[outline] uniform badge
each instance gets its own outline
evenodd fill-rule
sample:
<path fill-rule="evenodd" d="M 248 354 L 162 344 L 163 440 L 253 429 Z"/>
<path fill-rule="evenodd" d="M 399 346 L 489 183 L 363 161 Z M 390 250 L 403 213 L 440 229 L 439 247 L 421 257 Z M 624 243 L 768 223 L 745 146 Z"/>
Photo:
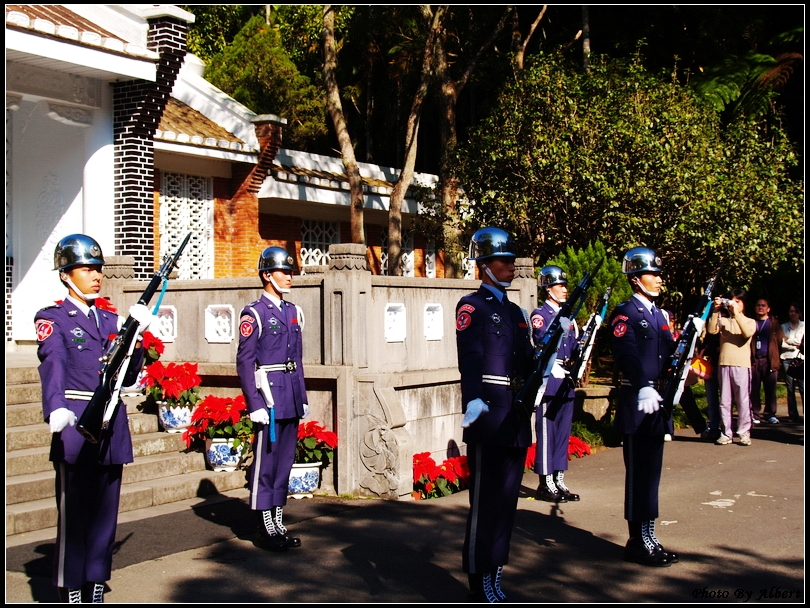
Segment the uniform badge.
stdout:
<path fill-rule="evenodd" d="M 531 318 L 532 323 L 532 327 L 535 329 L 541 329 L 544 325 L 544 318 L 540 315 L 536 315 Z"/>
<path fill-rule="evenodd" d="M 79 338 L 83 337 L 84 333 L 84 332 L 81 328 L 77 327 L 72 330 L 69 332 L 77 338 Z"/>
<path fill-rule="evenodd" d="M 669 325 L 665 324 L 661 326 L 661 330 L 664 331 L 670 331 Z"/>
<path fill-rule="evenodd" d="M 499 325 L 501 321 L 501 320 L 500 316 L 496 313 L 493 313 L 491 317 L 492 320 L 495 325 Z"/>
<path fill-rule="evenodd" d="M 457 331 L 462 331 L 466 329 L 470 326 L 472 321 L 471 316 L 468 311 L 459 311 L 456 321 L 456 327 Z"/>
<path fill-rule="evenodd" d="M 459 306 L 458 312 L 467 312 L 471 313 L 475 311 L 475 309 L 472 305 L 466 304 L 465 304 L 460 307 Z"/>
<path fill-rule="evenodd" d="M 612 320 L 612 324 L 615 325 L 619 322 L 629 320 L 628 316 L 622 315 L 618 315 Z"/>
<path fill-rule="evenodd" d="M 627 327 L 625 323 L 621 322 L 614 327 L 614 329 L 613 333 L 615 337 L 619 338 L 625 335 L 626 331 L 627 331 Z"/>
<path fill-rule="evenodd" d="M 36 321 L 36 326 L 37 340 L 41 342 L 45 340 L 52 335 L 53 331 L 53 326 L 54 322 L 50 320 L 43 320 L 41 319 Z"/>
<path fill-rule="evenodd" d="M 68 311 L 68 315 L 71 317 L 77 316 L 76 315 L 78 311 L 74 310 L 70 310 L 72 311 Z"/>
<path fill-rule="evenodd" d="M 648 322 L 644 319 L 642 319 L 639 324 L 642 328 L 648 328 L 649 326 Z"/>
<path fill-rule="evenodd" d="M 243 320 L 240 321 L 240 334 L 244 337 L 249 337 L 253 332 L 253 325 L 252 323 L 253 319 L 250 321 L 246 321 L 243 316 Z"/>
<path fill-rule="evenodd" d="M 276 326 L 278 325 L 278 321 L 275 317 L 271 317 L 269 321 L 269 324 L 272 326 Z"/>

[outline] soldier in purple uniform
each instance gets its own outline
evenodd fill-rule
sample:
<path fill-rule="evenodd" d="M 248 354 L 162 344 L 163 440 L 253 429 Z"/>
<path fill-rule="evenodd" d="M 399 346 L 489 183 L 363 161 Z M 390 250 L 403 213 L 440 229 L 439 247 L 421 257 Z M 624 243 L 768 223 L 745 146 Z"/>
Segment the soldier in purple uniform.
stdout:
<path fill-rule="evenodd" d="M 469 574 L 470 600 L 494 603 L 505 600 L 506 596 L 501 587 L 503 568 L 508 562 L 510 544 L 527 449 L 531 444 L 531 417 L 513 408 L 513 398 L 532 368 L 533 354 L 528 325 L 528 313 L 507 299 L 506 290 L 514 278 L 516 251 L 515 243 L 509 234 L 500 229 L 489 227 L 478 230 L 472 237 L 469 259 L 476 262 L 483 283 L 478 291 L 462 297 L 456 306 L 456 330 L 458 361 L 461 378 L 463 439 L 466 444 L 470 472 L 469 491 L 470 506 L 462 557 L 463 571 Z"/>
<path fill-rule="evenodd" d="M 241 387 L 246 399 L 251 420 L 258 426 L 253 447 L 254 455 L 248 473 L 251 509 L 260 513 L 261 518 L 255 545 L 270 551 L 279 552 L 301 545 L 301 540 L 288 534 L 283 522 L 283 509 L 287 501 L 289 477 L 295 457 L 299 422 L 308 412 L 302 358 L 303 313 L 299 307 L 284 300 L 284 295 L 291 289 L 294 258 L 282 247 L 267 247 L 259 257 L 258 268 L 264 291 L 259 299 L 243 308 L 240 318 L 240 336 L 236 362 Z"/>
<path fill-rule="evenodd" d="M 118 333 L 121 320 L 113 311 L 99 308 L 94 304 L 101 291 L 104 257 L 96 240 L 83 234 L 72 234 L 60 240 L 55 249 L 54 267 L 69 293 L 61 303 L 41 309 L 35 317 L 44 420 L 48 423 L 52 434 L 50 457 L 56 471 L 55 484 L 58 517 L 53 579 L 62 601 L 68 603 L 102 603 L 105 584 L 111 577 L 111 564 L 117 524 L 123 465 L 133 462 L 133 450 L 125 405 L 119 401 L 110 423 L 97 444 L 90 443 L 76 430 L 75 425 L 100 383 L 100 359 Z M 139 342 L 133 352 L 123 385 L 134 385 L 143 363 L 144 353 Z M 140 335 L 154 318 L 146 306 L 136 303 L 128 313 L 139 322 Z"/>
<path fill-rule="evenodd" d="M 580 500 L 580 495 L 570 492 L 564 481 L 564 475 L 568 467 L 568 446 L 574 412 L 574 383 L 565 365 L 574 353 L 577 346 L 576 326 L 571 325 L 561 341 L 542 401 L 536 410 L 535 419 L 536 441 L 535 473 L 541 478 L 536 493 L 536 499 L 554 503 Z M 542 268 L 538 277 L 538 285 L 545 290 L 545 303 L 530 314 L 534 343 L 538 344 L 557 315 L 568 296 L 566 273 L 558 266 L 551 265 Z M 550 406 L 554 410 L 553 419 L 545 416 Z"/>
<path fill-rule="evenodd" d="M 654 304 L 661 287 L 661 261 L 654 251 L 645 247 L 635 247 L 623 255 L 622 268 L 633 289 L 635 295 L 614 309 L 609 322 L 613 336 L 612 342 L 615 366 L 621 377 L 615 427 L 623 435 L 623 453 L 626 472 L 625 485 L 624 516 L 628 523 L 629 536 L 624 555 L 624 560 L 654 567 L 666 567 L 678 561 L 677 553 L 665 551 L 655 534 L 655 520 L 659 515 L 659 488 L 663 459 L 665 435 L 673 432 L 672 420 L 659 411 L 671 357 L 676 345 L 666 318 Z"/>

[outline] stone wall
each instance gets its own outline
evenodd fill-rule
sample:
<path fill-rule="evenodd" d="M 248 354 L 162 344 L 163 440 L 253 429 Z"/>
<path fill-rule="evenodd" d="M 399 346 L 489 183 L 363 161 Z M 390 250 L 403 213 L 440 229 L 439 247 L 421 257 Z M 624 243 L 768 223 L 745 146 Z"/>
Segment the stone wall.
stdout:
<path fill-rule="evenodd" d="M 460 297 L 478 288 L 479 281 L 372 276 L 368 269 L 364 245 L 343 244 L 330 246 L 331 265 L 295 278 L 288 300 L 300 306 L 304 313 L 304 362 L 311 417 L 338 433 L 340 444 L 334 466 L 326 472 L 326 485 L 338 493 L 398 499 L 412 495 L 412 454 L 428 451 L 439 461 L 466 451 L 461 438 L 461 409 L 455 338 L 455 306 Z M 163 360 L 199 362 L 204 390 L 239 390 L 234 368 L 238 341 L 236 326 L 243 306 L 261 297 L 261 283 L 258 277 L 191 281 L 170 280 L 161 304 L 160 315 L 169 314 L 177 337 L 167 342 Z M 105 281 L 105 293 L 123 312 L 140 297 L 147 283 L 130 279 L 118 266 Z M 518 277 L 509 290 L 509 298 L 530 312 L 536 305 L 536 286 L 530 259 L 519 259 Z M 211 337 L 212 306 L 230 320 L 232 338 Z"/>

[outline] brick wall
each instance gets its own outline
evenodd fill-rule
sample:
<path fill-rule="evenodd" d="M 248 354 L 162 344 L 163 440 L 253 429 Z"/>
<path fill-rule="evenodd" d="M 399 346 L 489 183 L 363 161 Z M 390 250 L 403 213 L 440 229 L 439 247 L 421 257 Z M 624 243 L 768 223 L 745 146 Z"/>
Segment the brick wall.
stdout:
<path fill-rule="evenodd" d="M 115 254 L 134 256 L 135 279 L 149 279 L 155 270 L 155 189 L 153 136 L 172 89 L 186 52 L 187 23 L 165 15 L 149 21 L 148 48 L 159 53 L 156 82 L 137 80 L 113 83 L 114 183 L 114 232 Z"/>

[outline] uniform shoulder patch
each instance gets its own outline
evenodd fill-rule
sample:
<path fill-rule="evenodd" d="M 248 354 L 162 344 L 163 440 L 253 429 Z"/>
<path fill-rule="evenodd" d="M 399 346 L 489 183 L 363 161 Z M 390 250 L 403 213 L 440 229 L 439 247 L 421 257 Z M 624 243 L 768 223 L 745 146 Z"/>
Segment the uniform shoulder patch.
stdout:
<path fill-rule="evenodd" d="M 544 325 L 544 319 L 541 315 L 537 314 L 532 316 L 531 319 L 532 327 L 535 329 L 541 329 Z"/>
<path fill-rule="evenodd" d="M 53 327 L 54 323 L 52 320 L 38 319 L 35 322 L 36 332 L 38 341 L 43 342 L 53 334 Z"/>
<path fill-rule="evenodd" d="M 611 324 L 615 326 L 617 323 L 629 320 L 628 316 L 622 315 L 617 315 L 612 319 Z"/>
<path fill-rule="evenodd" d="M 254 324 L 257 320 L 252 316 L 247 314 L 243 314 L 240 319 L 239 324 L 240 330 L 240 334 L 244 337 L 248 337 L 253 334 L 254 328 Z"/>
<path fill-rule="evenodd" d="M 614 327 L 613 333 L 615 337 L 619 338 L 625 335 L 627 330 L 627 326 L 623 321 Z"/>
<path fill-rule="evenodd" d="M 470 312 L 466 310 L 459 309 L 456 320 L 456 331 L 464 331 L 470 326 L 472 322 L 472 318 Z"/>

